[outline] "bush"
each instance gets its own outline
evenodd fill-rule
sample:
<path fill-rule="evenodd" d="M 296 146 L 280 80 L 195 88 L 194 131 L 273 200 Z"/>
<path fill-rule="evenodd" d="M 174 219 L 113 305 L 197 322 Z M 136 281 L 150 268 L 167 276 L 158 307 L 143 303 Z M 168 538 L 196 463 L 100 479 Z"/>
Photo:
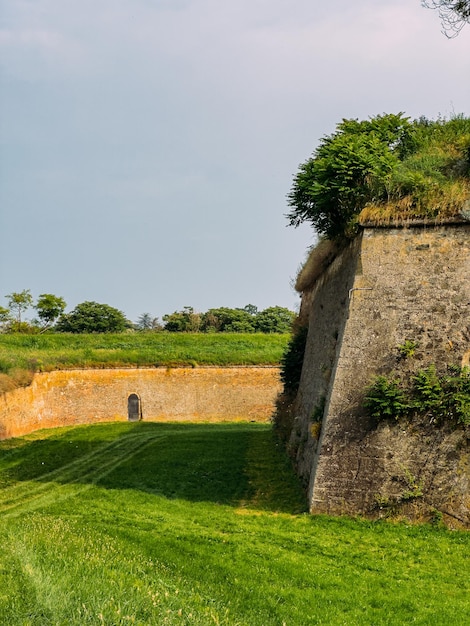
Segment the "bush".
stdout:
<path fill-rule="evenodd" d="M 407 406 L 404 394 L 397 380 L 388 378 L 381 375 L 376 378 L 368 390 L 364 401 L 364 405 L 370 415 L 378 421 L 391 417 L 397 419 L 405 412 Z"/>
<path fill-rule="evenodd" d="M 442 403 L 443 399 L 443 390 L 440 378 L 438 377 L 435 366 L 433 365 L 423 370 L 418 371 L 412 380 L 413 388 L 412 388 L 414 400 L 414 404 L 417 409 L 421 411 L 425 411 L 431 409 L 438 410 Z"/>
<path fill-rule="evenodd" d="M 201 314 L 195 312 L 193 307 L 185 306 L 182 311 L 176 311 L 170 314 L 163 315 L 162 319 L 164 323 L 164 330 L 171 332 L 196 332 L 200 330 L 202 321 Z"/>
<path fill-rule="evenodd" d="M 450 420 L 459 425 L 470 426 L 470 370 L 457 368 L 456 372 L 438 375 L 435 365 L 431 365 L 427 368 L 417 372 L 409 382 L 383 376 L 377 376 L 366 392 L 364 406 L 369 414 L 378 421 L 390 418 L 398 419 L 402 416 L 423 415 L 427 416 L 430 422 L 438 425 Z"/>
<path fill-rule="evenodd" d="M 249 332 L 247 333 L 255 332 L 254 315 L 245 309 L 232 309 L 225 306 L 220 308 L 212 308 L 202 315 L 202 323 L 201 330 L 208 332 Z"/>
<path fill-rule="evenodd" d="M 284 386 L 284 393 L 291 394 L 297 391 L 300 381 L 305 351 L 308 332 L 308 327 L 300 327 L 290 340 L 288 345 L 281 359 L 281 369 L 280 376 Z"/>
<path fill-rule="evenodd" d="M 256 315 L 255 320 L 255 327 L 256 331 L 266 333 L 287 333 L 291 331 L 293 322 L 295 318 L 295 313 L 286 308 L 277 306 L 265 309 Z"/>

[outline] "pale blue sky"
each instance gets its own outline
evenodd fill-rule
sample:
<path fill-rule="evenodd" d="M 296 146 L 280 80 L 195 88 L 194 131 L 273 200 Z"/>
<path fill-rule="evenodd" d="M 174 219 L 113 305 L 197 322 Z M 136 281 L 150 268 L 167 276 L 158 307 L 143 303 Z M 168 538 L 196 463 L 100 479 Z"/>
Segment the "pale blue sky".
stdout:
<path fill-rule="evenodd" d="M 64 296 L 70 309 L 87 299 L 114 305 L 135 321 L 143 311 L 158 317 L 189 304 L 199 310 L 220 306 L 241 307 L 250 302 L 262 309 L 276 304 L 294 309 L 300 300 L 290 285 L 315 235 L 308 226 L 296 230 L 286 226 L 286 197 L 299 164 L 310 156 L 321 136 L 331 133 L 343 117 L 365 118 L 381 113 L 402 111 L 412 117 L 470 113 L 470 26 L 452 41 L 441 34 L 437 13 L 421 8 L 419 0 L 328 0 L 74 0 L 2 0 L 0 11 L 0 112 L 1 116 L 0 211 L 0 305 L 6 305 L 5 294 L 29 288 L 35 297 L 44 292 Z"/>

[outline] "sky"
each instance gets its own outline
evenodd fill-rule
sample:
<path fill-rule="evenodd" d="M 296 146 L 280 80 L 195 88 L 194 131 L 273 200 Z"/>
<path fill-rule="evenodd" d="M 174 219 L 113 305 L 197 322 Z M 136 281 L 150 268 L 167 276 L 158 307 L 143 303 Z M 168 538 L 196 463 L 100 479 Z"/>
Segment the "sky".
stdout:
<path fill-rule="evenodd" d="M 288 227 L 286 198 L 299 165 L 311 156 L 321 137 L 331 134 L 343 118 L 366 119 L 377 114 L 403 112 L 412 118 L 470 114 L 470 25 L 452 40 L 443 36 L 437 12 L 422 8 L 418 0 L 147 0 L 1 0 L 0 13 L 0 306 L 7 306 L 6 294 L 29 289 L 35 299 L 44 292 L 64 297 L 68 311 L 88 299 L 119 308 L 133 322 L 144 312 L 160 317 L 189 305 L 202 312 L 214 307 L 242 307 L 249 303 L 261 309 L 277 305 L 297 310 L 300 298 L 291 285 L 316 235 L 310 226 Z"/>

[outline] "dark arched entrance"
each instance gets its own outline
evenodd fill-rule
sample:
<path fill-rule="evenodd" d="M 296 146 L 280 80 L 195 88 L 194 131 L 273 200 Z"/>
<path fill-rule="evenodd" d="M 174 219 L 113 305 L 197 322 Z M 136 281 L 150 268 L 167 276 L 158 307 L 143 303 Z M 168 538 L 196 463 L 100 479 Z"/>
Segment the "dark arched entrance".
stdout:
<path fill-rule="evenodd" d="M 142 419 L 142 413 L 141 400 L 139 396 L 135 393 L 131 393 L 128 397 L 128 421 L 138 421 Z"/>

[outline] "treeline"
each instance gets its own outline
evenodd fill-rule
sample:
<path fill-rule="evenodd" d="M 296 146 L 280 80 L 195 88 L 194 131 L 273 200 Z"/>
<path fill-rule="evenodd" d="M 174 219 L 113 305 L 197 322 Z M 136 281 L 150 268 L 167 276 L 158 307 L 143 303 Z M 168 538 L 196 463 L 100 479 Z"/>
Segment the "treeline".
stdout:
<path fill-rule="evenodd" d="M 285 307 L 275 306 L 260 311 L 253 305 L 247 305 L 243 308 L 213 308 L 203 313 L 195 312 L 192 307 L 186 307 L 182 310 L 163 316 L 163 329 L 172 332 L 240 332 L 285 333 L 290 332 L 296 314 Z M 144 322 L 141 317 L 138 324 Z"/>
<path fill-rule="evenodd" d="M 70 313 L 65 313 L 66 303 L 64 299 L 53 294 L 41 294 L 35 302 L 29 289 L 6 295 L 8 307 L 0 307 L 0 330 L 4 333 L 32 333 L 53 332 L 86 333 L 155 332 L 180 332 L 281 333 L 289 333 L 296 314 L 285 307 L 275 306 L 259 311 L 256 306 L 249 304 L 242 308 L 212 308 L 205 312 L 196 312 L 193 308 L 188 306 L 179 311 L 163 315 L 162 320 L 144 312 L 135 323 L 128 320 L 123 312 L 109 305 L 88 301 L 78 304 Z M 38 316 L 32 320 L 24 320 L 24 314 L 33 308 Z"/>

